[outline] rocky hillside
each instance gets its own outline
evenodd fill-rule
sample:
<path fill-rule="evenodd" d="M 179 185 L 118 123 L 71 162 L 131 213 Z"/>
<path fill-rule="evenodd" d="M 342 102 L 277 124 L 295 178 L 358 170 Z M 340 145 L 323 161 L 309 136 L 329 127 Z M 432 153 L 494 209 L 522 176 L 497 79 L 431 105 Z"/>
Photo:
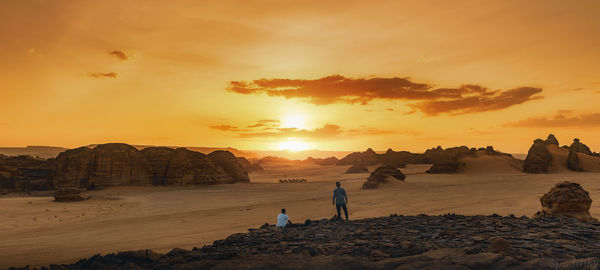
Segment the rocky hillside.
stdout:
<path fill-rule="evenodd" d="M 600 172 L 600 154 L 592 152 L 588 146 L 584 144 L 576 137 L 570 146 L 565 146 L 559 147 L 559 142 L 553 134 L 550 134 L 546 140 L 538 139 L 534 140 L 533 144 L 529 150 L 523 166 L 523 171 L 529 173 L 549 173 L 570 171 L 574 171 L 578 172 L 583 171 Z"/>
<path fill-rule="evenodd" d="M 91 187 L 125 185 L 172 185 L 195 184 L 214 184 L 244 182 L 250 182 L 247 170 L 243 168 L 239 160 L 229 151 L 217 150 L 207 155 L 183 148 L 149 147 L 139 150 L 131 145 L 116 143 L 98 145 L 94 148 L 82 147 L 65 151 L 59 154 L 56 159 L 44 160 L 27 157 L 0 157 L 0 187 L 5 191 L 49 190 L 54 188 L 69 187 L 79 187 L 84 188 Z"/>
<path fill-rule="evenodd" d="M 324 219 L 282 229 L 267 224 L 248 233 L 234 234 L 223 240 L 219 240 L 210 245 L 190 250 L 175 249 L 165 255 L 146 250 L 123 252 L 103 256 L 97 255 L 69 265 L 54 265 L 49 269 L 544 269 L 558 263 L 570 269 L 597 269 L 600 255 L 600 223 L 587 223 L 553 218 L 533 219 L 522 217 L 492 215 L 488 216 L 466 216 L 450 214 L 439 216 L 404 216 L 398 215 L 345 222 Z"/>

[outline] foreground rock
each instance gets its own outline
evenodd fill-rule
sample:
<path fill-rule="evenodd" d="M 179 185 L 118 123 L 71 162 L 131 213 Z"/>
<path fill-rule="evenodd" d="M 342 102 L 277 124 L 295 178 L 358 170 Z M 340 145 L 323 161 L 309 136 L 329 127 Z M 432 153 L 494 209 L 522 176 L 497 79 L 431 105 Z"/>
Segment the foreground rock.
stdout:
<path fill-rule="evenodd" d="M 399 180 L 403 181 L 407 178 L 401 171 L 397 169 L 393 166 L 383 166 L 378 168 L 374 171 L 371 174 L 367 179 L 367 181 L 363 184 L 362 189 L 370 189 L 377 188 L 381 184 Z"/>
<path fill-rule="evenodd" d="M 555 218 L 533 219 L 510 216 L 466 216 L 449 214 L 440 216 L 404 216 L 392 215 L 388 217 L 357 220 L 346 222 L 322 220 L 313 221 L 307 226 L 280 229 L 266 225 L 258 229 L 250 229 L 249 233 L 234 234 L 223 240 L 219 240 L 210 245 L 190 250 L 174 249 L 165 255 L 155 253 L 150 250 L 128 251 L 103 256 L 97 255 L 69 265 L 54 265 L 51 269 L 383 269 L 588 269 L 597 269 L 600 255 L 600 223 L 585 223 Z M 555 268 L 559 264 L 566 268 Z"/>
<path fill-rule="evenodd" d="M 589 211 L 592 201 L 588 192 L 583 189 L 579 184 L 566 181 L 565 182 L 559 183 L 548 192 L 541 197 L 542 210 L 535 214 L 536 217 L 543 217 L 552 216 L 576 219 L 582 221 L 598 221 L 591 216 Z"/>

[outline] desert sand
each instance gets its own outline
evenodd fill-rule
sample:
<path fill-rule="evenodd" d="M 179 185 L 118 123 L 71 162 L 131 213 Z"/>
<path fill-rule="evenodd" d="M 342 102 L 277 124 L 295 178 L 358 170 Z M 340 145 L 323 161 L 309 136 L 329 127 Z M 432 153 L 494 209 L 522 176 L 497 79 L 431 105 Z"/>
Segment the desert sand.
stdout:
<path fill-rule="evenodd" d="M 349 196 L 350 219 L 384 216 L 394 213 L 406 215 L 456 213 L 469 215 L 480 214 L 510 214 L 531 216 L 541 208 L 539 198 L 558 182 L 566 180 L 579 183 L 587 190 L 594 201 L 590 210 L 593 217 L 600 218 L 600 174 L 591 172 L 578 173 L 561 170 L 557 173 L 537 175 L 521 173 L 516 167 L 490 156 L 490 160 L 476 159 L 468 160 L 463 174 L 426 174 L 427 165 L 410 165 L 402 170 L 407 176 L 406 181 L 386 184 L 375 190 L 362 190 L 361 186 L 369 174 L 344 174 L 349 166 L 321 166 L 309 164 L 264 164 L 265 172 L 251 173 L 251 184 L 175 187 L 120 187 L 85 192 L 89 200 L 70 203 L 55 203 L 50 196 L 32 197 L 5 196 L 0 199 L 0 267 L 31 265 L 45 265 L 53 263 L 71 263 L 98 253 L 103 254 L 126 250 L 151 249 L 157 252 L 166 252 L 173 248 L 187 248 L 198 247 L 266 223 L 274 224 L 280 208 L 285 207 L 293 222 L 302 222 L 306 219 L 330 218 L 336 212 L 331 203 L 331 194 L 335 181 L 341 181 Z M 278 179 L 305 178 L 308 183 L 278 183 Z M 368 167 L 371 172 L 376 167 Z"/>

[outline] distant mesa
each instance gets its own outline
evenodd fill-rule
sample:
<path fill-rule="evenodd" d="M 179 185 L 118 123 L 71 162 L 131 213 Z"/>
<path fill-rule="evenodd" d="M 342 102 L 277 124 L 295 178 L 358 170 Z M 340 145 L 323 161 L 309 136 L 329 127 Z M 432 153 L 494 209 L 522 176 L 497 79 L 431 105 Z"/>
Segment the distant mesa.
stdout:
<path fill-rule="evenodd" d="M 62 152 L 54 159 L 43 160 L 26 156 L 12 157 L 0 156 L 0 189 L 7 191 L 33 191 L 59 189 L 68 187 L 80 188 L 128 185 L 180 185 L 225 184 L 242 182 L 247 184 L 250 180 L 247 171 L 233 154 L 227 151 L 219 150 L 213 152 L 208 155 L 183 148 L 149 147 L 139 150 L 129 144 L 115 143 L 97 145 L 95 148 L 82 147 Z"/>
<path fill-rule="evenodd" d="M 477 149 L 465 146 L 455 147 L 444 149 L 440 146 L 433 148 L 429 149 L 424 153 L 413 153 L 406 151 L 395 151 L 388 149 L 385 153 L 379 154 L 369 148 L 364 152 L 355 152 L 348 155 L 340 160 L 336 165 L 350 165 L 360 167 L 375 165 L 379 164 L 392 166 L 396 168 L 403 168 L 409 164 L 432 164 L 431 168 L 426 173 L 452 173 L 465 172 L 465 168 L 472 171 L 478 171 L 476 166 L 483 165 L 487 162 L 500 165 L 501 169 L 494 169 L 508 172 L 521 171 L 521 162 L 510 155 L 496 151 L 492 146 Z M 473 160 L 475 159 L 487 159 L 485 161 Z"/>
<path fill-rule="evenodd" d="M 263 171 L 264 170 L 260 165 L 258 162 L 252 163 L 250 161 L 243 157 L 237 157 L 238 160 L 240 164 L 244 169 L 247 172 Z"/>
<path fill-rule="evenodd" d="M 584 144 L 576 137 L 570 146 L 559 147 L 558 141 L 554 135 L 550 134 L 546 140 L 536 139 L 529 150 L 523 166 L 523 171 L 527 173 L 551 173 L 575 171 L 576 172 L 586 171 L 595 172 L 600 172 L 600 154 L 592 152 L 590 148 Z"/>
<path fill-rule="evenodd" d="M 358 165 L 354 165 L 347 169 L 346 173 L 350 174 L 355 173 L 367 173 L 369 172 L 367 168 L 363 166 Z"/>
<path fill-rule="evenodd" d="M 339 159 L 335 157 L 319 158 L 308 157 L 307 159 L 303 160 L 303 162 L 308 163 L 313 163 L 322 166 L 332 166 L 336 165 L 339 161 Z"/>
<path fill-rule="evenodd" d="M 542 196 L 540 200 L 543 209 L 535 214 L 535 218 L 554 217 L 567 218 L 576 219 L 580 221 L 598 221 L 591 216 L 589 210 L 592 204 L 592 200 L 587 191 L 582 188 L 579 184 L 566 181 L 557 184 L 547 193 Z"/>
<path fill-rule="evenodd" d="M 403 181 L 407 178 L 402 172 L 395 167 L 390 165 L 379 167 L 373 171 L 361 188 L 366 189 L 371 189 L 378 188 L 380 184 L 387 183 L 397 180 Z"/>

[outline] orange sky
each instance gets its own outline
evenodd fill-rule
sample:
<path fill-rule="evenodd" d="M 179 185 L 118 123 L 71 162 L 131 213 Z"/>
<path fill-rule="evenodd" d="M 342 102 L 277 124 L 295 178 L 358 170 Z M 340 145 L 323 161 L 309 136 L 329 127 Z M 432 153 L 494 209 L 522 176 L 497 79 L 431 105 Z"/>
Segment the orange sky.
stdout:
<path fill-rule="evenodd" d="M 136 144 L 203 146 L 228 146 L 245 149 L 316 148 L 326 150 L 363 150 L 367 148 L 422 151 L 433 146 L 493 146 L 507 152 L 526 152 L 533 139 L 555 133 L 562 144 L 567 144 L 576 136 L 596 151 L 600 151 L 600 108 L 600 1 L 581 1 L 337 1 L 89 1 L 0 1 L 0 116 L 0 146 L 51 145 L 73 147 L 92 143 L 123 142 Z"/>

